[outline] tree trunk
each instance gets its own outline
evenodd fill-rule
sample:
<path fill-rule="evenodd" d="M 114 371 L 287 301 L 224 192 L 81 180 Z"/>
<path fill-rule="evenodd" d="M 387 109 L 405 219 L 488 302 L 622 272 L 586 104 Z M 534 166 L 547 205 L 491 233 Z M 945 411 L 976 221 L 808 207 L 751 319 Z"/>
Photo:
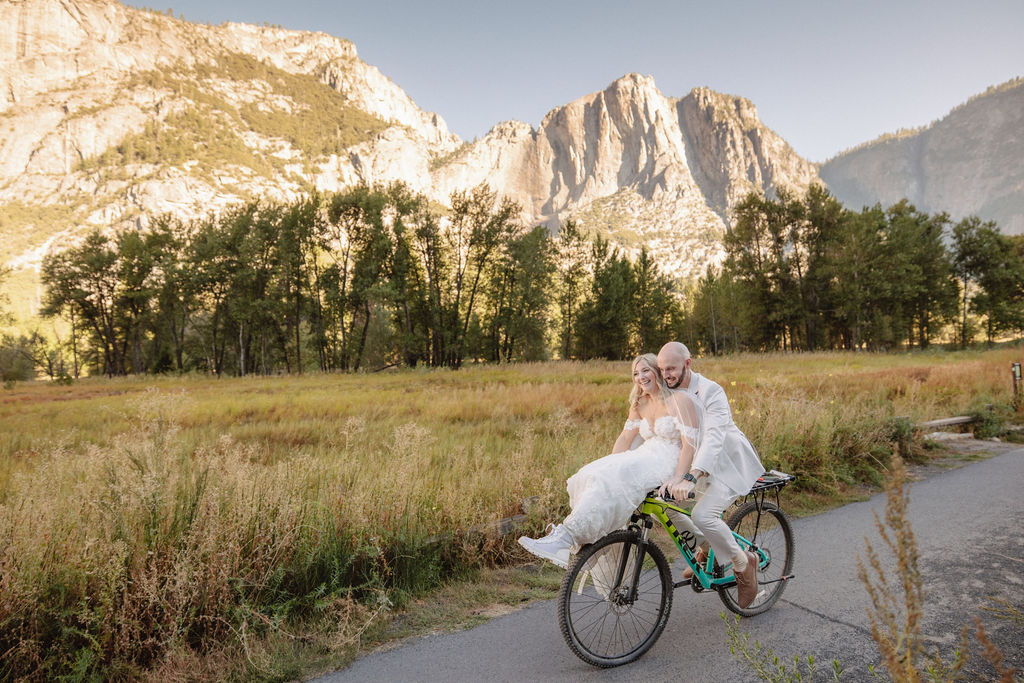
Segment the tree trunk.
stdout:
<path fill-rule="evenodd" d="M 74 306 L 72 305 L 70 309 L 71 313 L 71 327 L 74 376 L 77 380 L 80 376 L 80 370 L 77 349 L 77 339 L 76 324 L 74 312 Z"/>
<path fill-rule="evenodd" d="M 358 371 L 364 350 L 371 318 L 371 314 L 369 302 L 364 304 L 364 310 L 365 318 L 363 324 L 358 348 L 353 370 Z"/>
<path fill-rule="evenodd" d="M 301 298 L 297 284 L 295 299 L 295 330 L 296 352 L 296 365 L 298 374 L 302 374 L 301 347 Z"/>
<path fill-rule="evenodd" d="M 239 364 L 240 376 L 246 376 L 246 357 L 244 341 L 243 337 L 244 323 L 240 323 L 239 326 L 238 345 L 239 351 Z"/>

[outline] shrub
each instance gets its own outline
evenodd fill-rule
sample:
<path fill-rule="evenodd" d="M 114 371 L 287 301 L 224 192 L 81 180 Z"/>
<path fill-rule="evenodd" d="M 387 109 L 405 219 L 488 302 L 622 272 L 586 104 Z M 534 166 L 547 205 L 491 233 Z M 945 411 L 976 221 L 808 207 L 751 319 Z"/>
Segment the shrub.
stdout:
<path fill-rule="evenodd" d="M 27 346 L 25 338 L 15 339 L 7 336 L 0 338 L 0 378 L 3 382 L 26 381 L 35 378 L 35 365 L 32 359 L 31 349 Z"/>

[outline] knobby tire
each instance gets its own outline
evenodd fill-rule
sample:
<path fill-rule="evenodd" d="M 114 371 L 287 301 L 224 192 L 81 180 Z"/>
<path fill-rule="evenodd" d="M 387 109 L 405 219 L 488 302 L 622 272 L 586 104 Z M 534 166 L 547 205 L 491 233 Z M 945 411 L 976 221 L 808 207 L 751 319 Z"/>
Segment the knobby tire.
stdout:
<path fill-rule="evenodd" d="M 767 553 L 769 558 L 767 566 L 758 569 L 756 575 L 759 582 L 759 592 L 753 603 L 746 608 L 741 608 L 738 603 L 738 590 L 735 586 L 718 590 L 719 597 L 729 610 L 744 617 L 750 617 L 767 611 L 776 603 L 785 589 L 788 581 L 777 581 L 790 573 L 793 565 L 794 545 L 792 530 L 788 517 L 777 505 L 766 501 L 760 505 L 760 518 L 758 518 L 758 501 L 748 501 L 735 510 L 726 521 L 729 527 Z M 776 581 L 773 583 L 761 583 L 766 581 Z"/>
<path fill-rule="evenodd" d="M 620 530 L 611 533 L 580 550 L 563 579 L 558 597 L 559 625 L 569 648 L 584 661 L 596 667 L 607 668 L 635 661 L 652 647 L 665 628 L 672 606 L 673 584 L 669 565 L 662 551 L 651 541 L 646 545 L 636 600 L 631 604 L 616 603 L 616 598 L 627 593 L 635 565 L 639 536 L 635 530 Z M 621 587 L 611 587 L 623 549 L 630 553 Z"/>

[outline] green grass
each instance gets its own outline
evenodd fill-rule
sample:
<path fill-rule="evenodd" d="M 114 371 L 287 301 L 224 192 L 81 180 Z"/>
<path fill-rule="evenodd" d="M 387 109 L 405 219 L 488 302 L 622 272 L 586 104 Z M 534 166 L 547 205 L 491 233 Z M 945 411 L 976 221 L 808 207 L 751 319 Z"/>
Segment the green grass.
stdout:
<path fill-rule="evenodd" d="M 447 165 L 466 153 L 472 147 L 472 143 L 466 141 L 453 150 L 443 155 L 434 156 L 430 159 L 429 168 L 431 172 L 435 171 Z"/>
<path fill-rule="evenodd" d="M 182 69 L 172 72 L 154 71 L 137 74 L 124 85 L 127 90 L 141 86 L 163 90 L 170 90 L 202 110 L 224 115 L 244 128 L 270 138 L 283 138 L 308 156 L 317 157 L 340 152 L 367 139 L 387 126 L 385 122 L 350 105 L 343 95 L 309 74 L 293 74 L 246 55 L 227 53 L 219 57 L 217 64 L 197 64 L 193 70 Z M 244 84 L 266 85 L 271 95 L 282 97 L 289 104 L 287 110 L 267 101 L 256 104 L 247 103 L 237 108 L 222 98 L 207 85 L 218 79 Z"/>
<path fill-rule="evenodd" d="M 395 612 L 433 600 L 437 590 L 469 593 L 458 617 L 438 607 L 421 619 L 469 624 L 480 602 L 509 605 L 552 594 L 547 577 L 531 586 L 522 573 L 503 588 L 454 583 L 526 559 L 512 539 L 464 531 L 520 512 L 522 498 L 538 496 L 525 529 L 530 532 L 568 512 L 563 482 L 577 467 L 608 452 L 624 420 L 629 363 L 559 363 L 374 374 L 221 379 L 203 377 L 87 379 L 68 387 L 39 382 L 0 391 L 0 535 L 8 541 L 0 551 L 0 676 L 54 677 L 79 668 L 87 675 L 172 677 L 184 671 L 199 679 L 281 679 L 344 661 L 365 644 L 424 628 L 392 619 Z M 766 465 L 796 472 L 801 478 L 786 494 L 787 509 L 799 511 L 857 495 L 884 480 L 898 415 L 917 420 L 968 413 L 990 402 L 1005 418 L 1011 416 L 1009 364 L 1019 353 L 1012 348 L 997 351 L 892 355 L 850 354 L 752 355 L 696 361 L 696 369 L 720 381 L 730 395 L 737 422 L 758 446 Z"/>
<path fill-rule="evenodd" d="M 0 234 L 4 234 L 4 241 L 0 249 L 0 263 L 5 263 L 12 258 L 20 255 L 29 249 L 39 246 L 51 235 L 83 219 L 89 205 L 72 202 L 44 205 L 31 205 L 15 201 L 0 205 Z"/>
<path fill-rule="evenodd" d="M 246 55 L 226 53 L 214 64 L 198 64 L 194 67 L 135 73 L 121 85 L 123 93 L 142 88 L 166 91 L 185 106 L 162 120 L 152 120 L 143 128 L 100 154 L 81 161 L 80 170 L 99 171 L 107 179 L 125 179 L 126 167 L 135 164 L 148 164 L 159 168 L 194 163 L 191 172 L 210 181 L 214 170 L 233 165 L 249 169 L 258 176 L 271 178 L 285 173 L 285 161 L 265 152 L 249 147 L 240 135 L 250 130 L 265 138 L 285 140 L 302 154 L 299 162 L 309 167 L 312 160 L 339 153 L 365 140 L 387 127 L 387 123 L 350 105 L 344 96 L 309 74 L 292 74 Z M 243 87 L 253 86 L 259 93 L 260 102 L 236 106 L 219 95 L 214 85 L 218 81 L 230 81 Z M 86 113 L 94 113 L 100 107 L 90 107 Z"/>
<path fill-rule="evenodd" d="M 135 164 L 171 165 L 176 166 L 198 161 L 199 169 L 207 171 L 231 165 L 241 166 L 251 169 L 261 176 L 272 176 L 275 172 L 275 165 L 269 159 L 246 146 L 230 123 L 230 118 L 220 112 L 208 109 L 190 108 L 182 112 L 170 115 L 161 122 L 150 121 L 141 132 L 129 136 L 97 157 L 84 161 L 82 167 L 104 170 L 108 178 L 114 178 L 117 170 Z"/>

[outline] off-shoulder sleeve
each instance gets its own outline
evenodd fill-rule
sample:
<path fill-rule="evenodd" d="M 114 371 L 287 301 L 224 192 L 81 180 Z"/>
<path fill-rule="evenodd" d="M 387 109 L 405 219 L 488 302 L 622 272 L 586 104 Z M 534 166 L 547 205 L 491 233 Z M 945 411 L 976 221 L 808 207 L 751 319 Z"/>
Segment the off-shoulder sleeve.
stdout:
<path fill-rule="evenodd" d="M 643 420 L 636 406 L 635 405 L 630 407 L 624 426 L 623 431 L 638 430 L 642 424 Z"/>

